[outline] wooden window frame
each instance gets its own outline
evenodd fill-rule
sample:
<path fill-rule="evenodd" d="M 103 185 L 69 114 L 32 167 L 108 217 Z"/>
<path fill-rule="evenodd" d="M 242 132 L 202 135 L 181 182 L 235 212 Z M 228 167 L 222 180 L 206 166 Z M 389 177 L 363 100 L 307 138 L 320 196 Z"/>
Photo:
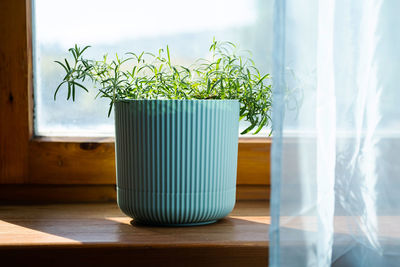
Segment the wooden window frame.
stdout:
<path fill-rule="evenodd" d="M 0 43 L 0 95 L 1 99 L 0 112 L 1 125 L 0 130 L 0 201 L 28 199 L 33 200 L 70 200 L 83 201 L 115 199 L 115 176 L 114 143 L 112 138 L 104 138 L 38 137 L 34 135 L 33 120 L 33 85 L 31 0 L 3 0 L 0 4 L 0 31 L 3 37 Z M 239 199 L 254 199 L 267 198 L 269 190 L 270 156 L 271 139 L 267 138 L 239 138 L 238 173 L 237 179 Z M 70 196 L 78 192 L 78 196 Z"/>

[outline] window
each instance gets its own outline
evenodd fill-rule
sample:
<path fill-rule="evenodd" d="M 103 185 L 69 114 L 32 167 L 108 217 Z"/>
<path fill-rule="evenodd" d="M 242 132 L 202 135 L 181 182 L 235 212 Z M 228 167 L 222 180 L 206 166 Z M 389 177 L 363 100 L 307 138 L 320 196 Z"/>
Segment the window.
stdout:
<path fill-rule="evenodd" d="M 35 201 L 39 200 L 48 201 L 83 201 L 113 199 L 115 179 L 114 154 L 114 144 L 112 138 L 79 136 L 71 137 L 60 137 L 36 136 L 33 130 L 33 94 L 37 93 L 33 79 L 31 1 L 23 1 L 5 0 L 0 2 L 0 30 L 6 37 L 0 44 L 0 54 L 4 68 L 0 68 L 0 98 L 2 102 L 0 109 L 1 126 L 0 153 L 0 199 L 12 201 L 19 200 Z M 239 141 L 238 177 L 239 193 L 245 198 L 266 197 L 266 186 L 269 182 L 269 160 L 270 140 L 253 138 Z M 261 47 L 266 47 L 261 43 L 257 44 Z M 53 103 L 50 95 L 50 103 Z M 55 112 L 51 109 L 47 112 Z M 60 13 L 54 10 L 55 14 Z"/>
<path fill-rule="evenodd" d="M 100 99 L 95 100 L 95 90 L 88 94 L 84 91 L 80 92 L 74 105 L 66 100 L 65 90 L 59 95 L 57 101 L 53 101 L 53 93 L 63 75 L 63 69 L 53 62 L 67 56 L 67 49 L 77 44 L 81 46 L 92 45 L 87 55 L 99 58 L 107 52 L 112 58 L 117 51 L 120 56 L 129 51 L 137 52 L 146 51 L 157 53 L 158 49 L 168 44 L 176 64 L 189 65 L 200 57 L 205 58 L 213 37 L 222 41 L 231 41 L 240 45 L 240 49 L 253 51 L 252 58 L 264 73 L 270 73 L 272 17 L 270 13 L 272 9 L 272 1 L 256 0 L 205 0 L 199 1 L 169 0 L 134 1 L 118 0 L 110 1 L 106 0 L 96 1 L 96 9 L 91 1 L 72 0 L 64 1 L 41 0 L 34 2 L 34 10 L 33 14 L 34 26 L 35 122 L 35 133 L 40 136 L 114 136 L 113 118 L 107 118 L 108 100 Z M 242 122 L 241 128 L 244 129 L 246 122 Z"/>

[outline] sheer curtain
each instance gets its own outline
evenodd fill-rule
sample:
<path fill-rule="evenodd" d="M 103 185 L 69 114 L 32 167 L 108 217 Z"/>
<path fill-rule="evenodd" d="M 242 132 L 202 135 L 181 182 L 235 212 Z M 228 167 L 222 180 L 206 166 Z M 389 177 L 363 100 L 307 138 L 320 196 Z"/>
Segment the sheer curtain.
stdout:
<path fill-rule="evenodd" d="M 276 0 L 275 4 L 274 35 L 274 92 L 272 166 L 272 176 L 270 246 L 270 266 L 367 266 L 376 267 L 400 266 L 400 14 L 400 1 L 366 0 Z"/>

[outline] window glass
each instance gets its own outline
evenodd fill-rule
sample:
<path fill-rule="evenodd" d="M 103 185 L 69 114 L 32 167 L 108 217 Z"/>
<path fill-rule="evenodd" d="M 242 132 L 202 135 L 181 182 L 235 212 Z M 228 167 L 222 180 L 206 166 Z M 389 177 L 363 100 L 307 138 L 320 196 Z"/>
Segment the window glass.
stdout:
<path fill-rule="evenodd" d="M 53 100 L 54 91 L 63 77 L 63 69 L 54 62 L 68 56 L 67 49 L 76 44 L 80 46 L 92 45 L 85 55 L 98 58 L 107 53 L 112 57 L 116 52 L 121 55 L 129 51 L 137 52 L 146 51 L 155 53 L 168 44 L 175 64 L 191 65 L 198 57 L 206 57 L 213 37 L 220 41 L 231 41 L 239 45 L 240 49 L 252 51 L 252 56 L 256 64 L 263 73 L 271 73 L 272 0 L 203 0 L 199 1 L 179 0 L 130 0 L 96 0 L 91 1 L 73 0 L 56 1 L 52 0 L 35 0 L 33 5 L 34 45 L 35 107 L 35 134 L 43 136 L 110 136 L 114 135 L 113 117 L 107 118 L 108 99 L 95 99 L 95 89 L 89 93 L 78 91 L 75 103 L 66 100 L 66 90 L 61 90 L 57 97 L 57 101 Z M 241 123 L 241 128 L 245 129 L 246 123 Z"/>

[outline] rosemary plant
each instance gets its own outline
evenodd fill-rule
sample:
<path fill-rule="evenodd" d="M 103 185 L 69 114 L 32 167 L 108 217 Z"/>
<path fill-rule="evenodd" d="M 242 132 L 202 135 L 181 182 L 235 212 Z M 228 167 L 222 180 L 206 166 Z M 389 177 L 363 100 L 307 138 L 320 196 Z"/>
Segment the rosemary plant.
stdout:
<path fill-rule="evenodd" d="M 240 119 L 246 119 L 251 125 L 240 134 L 245 134 L 255 129 L 254 134 L 258 133 L 262 128 L 270 123 L 271 99 L 271 85 L 267 81 L 269 74 L 262 75 L 250 58 L 238 54 L 236 45 L 230 42 L 218 42 L 214 40 L 208 51 L 212 54 L 211 60 L 199 59 L 193 65 L 188 67 L 172 64 L 168 45 L 165 52 L 162 48 L 155 54 L 144 52 L 137 54 L 130 52 L 126 54 L 126 58 L 121 58 L 117 55 L 110 61 L 106 54 L 101 60 L 87 59 L 82 55 L 90 46 L 86 46 L 82 49 L 76 45 L 68 50 L 74 59 L 70 62 L 65 58 L 63 62 L 55 61 L 65 69 L 66 75 L 55 91 L 54 100 L 61 86 L 65 84 L 68 90 L 67 99 L 75 100 L 75 93 L 77 88 L 88 91 L 83 82 L 89 79 L 97 88 L 98 92 L 97 96 L 110 98 L 109 117 L 115 101 L 126 99 L 231 99 L 238 99 L 240 103 Z"/>

